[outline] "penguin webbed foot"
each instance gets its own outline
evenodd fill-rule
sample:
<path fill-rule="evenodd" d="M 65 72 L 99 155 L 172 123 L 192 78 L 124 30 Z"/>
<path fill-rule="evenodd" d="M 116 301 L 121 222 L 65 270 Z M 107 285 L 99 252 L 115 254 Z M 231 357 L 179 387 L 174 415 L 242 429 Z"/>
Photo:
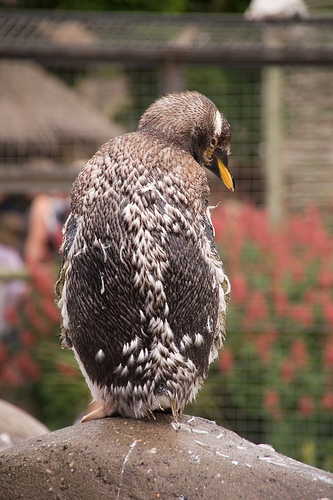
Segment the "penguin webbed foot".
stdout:
<path fill-rule="evenodd" d="M 104 418 L 109 416 L 112 414 L 113 406 L 113 402 L 107 403 L 103 401 L 101 405 L 101 406 L 87 414 L 82 417 L 81 422 L 82 423 L 92 420 Z"/>
<path fill-rule="evenodd" d="M 82 423 L 86 422 L 90 420 L 98 419 L 107 417 L 109 415 L 106 413 L 105 406 L 106 405 L 103 405 L 98 408 L 92 411 L 86 415 L 82 417 L 81 422 Z"/>

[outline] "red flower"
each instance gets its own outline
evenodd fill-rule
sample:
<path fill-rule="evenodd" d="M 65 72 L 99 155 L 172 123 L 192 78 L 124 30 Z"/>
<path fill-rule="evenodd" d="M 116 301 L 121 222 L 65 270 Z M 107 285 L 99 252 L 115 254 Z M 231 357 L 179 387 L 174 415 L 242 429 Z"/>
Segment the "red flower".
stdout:
<path fill-rule="evenodd" d="M 17 321 L 18 317 L 17 309 L 12 305 L 7 305 L 3 313 L 5 322 L 9 325 L 15 325 Z"/>
<path fill-rule="evenodd" d="M 236 272 L 231 279 L 232 293 L 232 299 L 234 303 L 242 303 L 245 301 L 247 293 L 247 288 L 246 281 L 240 272 Z"/>
<path fill-rule="evenodd" d="M 305 219 L 304 223 L 308 228 L 308 242 L 312 247 L 315 252 L 323 257 L 329 257 L 330 253 L 330 248 L 328 242 L 328 235 L 326 230 L 323 224 L 320 212 L 317 207 L 313 206 L 307 206 L 305 213 Z"/>
<path fill-rule="evenodd" d="M 33 330 L 35 330 L 40 333 L 47 335 L 50 331 L 50 327 L 37 309 L 36 304 L 31 300 L 26 300 L 23 305 L 23 309 L 27 319 Z"/>
<path fill-rule="evenodd" d="M 318 282 L 319 286 L 323 288 L 330 289 L 333 287 L 333 274 L 330 270 L 325 267 L 323 267 L 318 274 Z"/>
<path fill-rule="evenodd" d="M 274 389 L 266 389 L 266 390 L 263 396 L 263 407 L 270 413 L 272 417 L 276 419 L 280 419 L 282 416 L 282 411 L 280 405 L 280 398 L 278 392 Z"/>
<path fill-rule="evenodd" d="M 8 364 L 4 366 L 3 366 L 0 372 L 0 378 L 1 382 L 5 382 L 7 384 L 14 386 L 18 386 L 22 383 L 22 379 L 21 375 L 14 366 Z"/>
<path fill-rule="evenodd" d="M 259 246 L 263 247 L 269 242 L 270 236 L 268 232 L 267 219 L 267 215 L 266 211 L 262 210 L 256 210 L 253 206 L 249 205 L 248 209 L 249 219 L 249 223 L 247 226 L 247 230 L 250 238 L 254 240 Z"/>
<path fill-rule="evenodd" d="M 291 359 L 295 364 L 296 365 L 300 367 L 305 367 L 308 363 L 308 356 L 306 346 L 303 340 L 302 339 L 298 339 L 293 342 L 292 343 L 290 347 L 290 357 Z"/>
<path fill-rule="evenodd" d="M 261 361 L 263 363 L 268 363 L 270 360 L 271 356 L 271 352 L 270 350 L 273 343 L 276 337 L 275 333 L 273 332 L 266 332 L 258 334 L 254 337 L 254 341 L 256 348 L 258 357 Z"/>
<path fill-rule="evenodd" d="M 275 307 L 276 310 L 278 314 L 282 316 L 286 314 L 288 310 L 288 301 L 287 296 L 283 291 L 279 289 L 275 289 L 272 294 Z"/>
<path fill-rule="evenodd" d="M 32 332 L 28 330 L 23 330 L 19 332 L 19 338 L 23 345 L 28 347 L 32 347 L 36 342 L 36 338 Z"/>
<path fill-rule="evenodd" d="M 328 368 L 329 368 L 333 367 L 333 340 L 332 340 L 328 342 L 324 348 L 323 357 L 323 362 L 325 367 Z"/>
<path fill-rule="evenodd" d="M 41 305 L 42 309 L 46 316 L 50 318 L 53 321 L 58 324 L 60 321 L 60 312 L 57 308 L 54 303 L 54 300 L 47 297 L 43 297 L 41 301 Z"/>
<path fill-rule="evenodd" d="M 242 231 L 238 231 L 238 227 L 236 232 L 232 235 L 232 239 L 229 250 L 229 255 L 230 263 L 238 266 L 239 264 L 239 256 L 241 252 L 242 248 L 244 244 L 244 234 Z"/>
<path fill-rule="evenodd" d="M 8 351 L 6 345 L 2 342 L 0 342 L 0 364 L 4 362 L 6 360 L 8 353 Z"/>
<path fill-rule="evenodd" d="M 311 240 L 312 228 L 304 219 L 304 215 L 300 216 L 301 215 L 295 215 L 290 221 L 290 238 L 295 242 L 302 245 L 310 242 Z"/>
<path fill-rule="evenodd" d="M 303 326 L 307 327 L 311 326 L 313 322 L 312 311 L 310 307 L 306 304 L 294 304 L 290 309 L 289 313 L 292 318 L 298 322 Z"/>
<path fill-rule="evenodd" d="M 304 302 L 309 309 L 312 310 L 312 306 L 315 305 L 317 298 L 317 294 L 315 290 L 313 289 L 306 289 L 304 292 L 303 296 L 304 298 Z"/>
<path fill-rule="evenodd" d="M 292 264 L 292 274 L 293 280 L 297 283 L 301 282 L 304 276 L 304 270 L 300 261 L 298 260 L 294 260 Z"/>
<path fill-rule="evenodd" d="M 312 398 L 309 396 L 303 396 L 299 399 L 298 404 L 298 411 L 304 416 L 309 416 L 313 413 L 314 409 L 314 404 Z"/>
<path fill-rule="evenodd" d="M 227 373 L 231 371 L 233 367 L 234 360 L 234 356 L 232 352 L 228 349 L 226 348 L 220 353 L 219 360 L 219 364 L 218 362 L 219 367 L 222 372 Z"/>
<path fill-rule="evenodd" d="M 52 270 L 52 266 L 50 262 L 37 265 L 36 263 L 30 264 L 32 263 L 26 263 L 29 271 L 34 285 L 38 290 L 40 292 L 44 295 L 48 295 L 50 297 L 54 295 L 53 286 L 54 288 L 54 276 Z"/>
<path fill-rule="evenodd" d="M 74 378 L 78 376 L 79 374 L 78 369 L 72 366 L 65 361 L 61 360 L 57 360 L 55 363 L 55 367 L 58 372 L 70 378 Z"/>
<path fill-rule="evenodd" d="M 288 383 L 293 379 L 295 370 L 294 369 L 294 365 L 290 359 L 291 358 L 286 358 L 281 362 L 280 369 L 280 375 L 283 381 L 283 382 Z"/>
<path fill-rule="evenodd" d="M 321 402 L 323 407 L 327 410 L 333 410 L 333 393 L 328 392 L 330 393 L 325 393 L 322 397 Z"/>
<path fill-rule="evenodd" d="M 17 354 L 13 361 L 14 366 L 18 368 L 18 369 L 22 374 L 27 376 L 29 379 L 34 380 L 38 379 L 40 375 L 40 371 L 38 366 L 32 358 L 28 352 L 22 352 Z"/>
<path fill-rule="evenodd" d="M 215 234 L 215 240 L 217 240 L 222 236 L 223 232 L 223 223 L 221 219 L 221 217 L 217 216 L 213 211 L 211 214 L 212 223 L 214 228 Z"/>
<path fill-rule="evenodd" d="M 322 303 L 323 313 L 325 320 L 331 325 L 333 325 L 333 302 L 328 298 L 330 297 L 325 297 Z"/>
<path fill-rule="evenodd" d="M 261 320 L 265 318 L 267 314 L 267 308 L 265 298 L 263 294 L 258 291 L 253 291 L 250 296 L 246 309 L 246 315 L 244 321 L 244 326 L 249 329 L 256 321 Z"/>

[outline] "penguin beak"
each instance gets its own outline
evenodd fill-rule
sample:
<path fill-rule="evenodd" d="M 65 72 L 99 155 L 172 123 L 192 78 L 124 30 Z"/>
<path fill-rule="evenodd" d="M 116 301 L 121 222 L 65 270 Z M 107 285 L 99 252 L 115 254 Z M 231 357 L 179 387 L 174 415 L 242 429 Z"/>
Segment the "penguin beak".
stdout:
<path fill-rule="evenodd" d="M 221 180 L 222 180 L 225 185 L 229 190 L 233 192 L 235 188 L 234 180 L 230 171 L 228 168 L 228 151 L 224 150 L 218 148 L 214 150 L 212 160 L 208 168 Z"/>

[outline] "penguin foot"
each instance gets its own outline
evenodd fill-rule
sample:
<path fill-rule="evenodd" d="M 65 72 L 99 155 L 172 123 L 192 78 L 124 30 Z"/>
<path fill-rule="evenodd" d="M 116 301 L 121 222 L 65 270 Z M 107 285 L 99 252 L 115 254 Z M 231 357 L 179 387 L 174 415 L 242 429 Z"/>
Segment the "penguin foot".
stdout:
<path fill-rule="evenodd" d="M 98 419 L 107 417 L 108 415 L 108 413 L 106 411 L 105 404 L 103 404 L 103 405 L 95 410 L 92 411 L 86 415 L 82 417 L 81 422 L 82 423 L 86 422 L 90 420 Z"/>

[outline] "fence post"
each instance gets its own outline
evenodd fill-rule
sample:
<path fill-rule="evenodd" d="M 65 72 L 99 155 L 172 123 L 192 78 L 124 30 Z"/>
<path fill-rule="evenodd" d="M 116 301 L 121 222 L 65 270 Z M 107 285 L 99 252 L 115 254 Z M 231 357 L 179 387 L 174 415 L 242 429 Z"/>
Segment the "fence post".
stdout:
<path fill-rule="evenodd" d="M 283 154 L 283 71 L 281 67 L 277 66 L 271 66 L 263 68 L 263 112 L 264 150 L 264 163 L 266 182 L 266 203 L 270 224 L 275 225 L 281 223 L 284 217 L 285 207 L 285 178 Z"/>
<path fill-rule="evenodd" d="M 185 88 L 184 80 L 182 72 L 183 68 L 182 64 L 172 59 L 167 58 L 162 64 L 161 71 L 161 75 L 162 93 L 180 92 L 184 90 Z"/>

